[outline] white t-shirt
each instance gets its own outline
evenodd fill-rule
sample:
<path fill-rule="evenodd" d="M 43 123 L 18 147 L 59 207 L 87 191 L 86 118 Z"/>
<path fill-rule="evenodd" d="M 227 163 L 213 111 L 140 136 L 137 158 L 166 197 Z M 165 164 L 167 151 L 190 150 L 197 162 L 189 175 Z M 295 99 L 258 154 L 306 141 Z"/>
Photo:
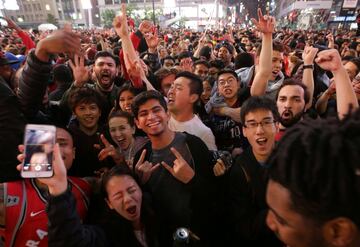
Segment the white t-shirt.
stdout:
<path fill-rule="evenodd" d="M 174 131 L 185 132 L 194 135 L 198 137 L 205 143 L 209 150 L 217 150 L 217 148 L 215 142 L 215 138 L 210 128 L 207 127 L 200 119 L 197 115 L 193 115 L 195 116 L 190 120 L 184 122 L 180 122 L 171 117 L 168 123 L 169 128 Z"/>

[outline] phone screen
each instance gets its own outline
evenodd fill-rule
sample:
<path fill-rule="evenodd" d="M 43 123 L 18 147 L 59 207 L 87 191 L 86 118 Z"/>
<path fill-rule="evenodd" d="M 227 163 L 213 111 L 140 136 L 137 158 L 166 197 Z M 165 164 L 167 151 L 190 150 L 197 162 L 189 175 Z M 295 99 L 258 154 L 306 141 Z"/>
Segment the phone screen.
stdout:
<path fill-rule="evenodd" d="M 54 126 L 44 125 L 27 125 L 25 132 L 25 137 L 24 141 L 25 147 L 25 158 L 22 170 L 22 177 L 51 177 L 53 174 L 52 162 L 53 158 L 53 150 L 55 143 L 55 133 L 56 129 Z"/>

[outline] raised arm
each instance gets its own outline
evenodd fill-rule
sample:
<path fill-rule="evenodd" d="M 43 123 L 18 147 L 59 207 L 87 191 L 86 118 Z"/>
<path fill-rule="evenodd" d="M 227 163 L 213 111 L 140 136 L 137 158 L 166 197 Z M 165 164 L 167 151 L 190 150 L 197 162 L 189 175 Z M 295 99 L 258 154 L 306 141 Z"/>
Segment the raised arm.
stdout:
<path fill-rule="evenodd" d="M 129 35 L 126 14 L 126 5 L 122 3 L 121 10 L 121 14 L 115 17 L 113 23 L 114 28 L 116 32 L 120 37 L 122 41 L 123 52 L 124 56 L 124 60 L 126 69 L 135 87 L 142 87 L 142 80 L 147 80 L 145 74 L 145 73 L 141 67 L 140 59 L 136 53 L 135 49 L 132 43 Z M 136 75 L 132 75 L 128 72 L 134 71 L 134 63 L 140 73 Z"/>
<path fill-rule="evenodd" d="M 310 46 L 306 46 L 302 55 L 302 57 L 304 62 L 303 73 L 303 83 L 307 86 L 307 90 L 309 95 L 309 101 L 305 107 L 307 109 L 308 109 L 312 106 L 314 90 L 314 80 L 313 73 L 314 63 L 314 59 L 318 51 L 318 49 Z"/>
<path fill-rule="evenodd" d="M 272 55 L 273 51 L 272 46 L 272 34 L 274 30 L 275 26 L 275 18 L 268 15 L 263 16 L 261 11 L 262 10 L 258 9 L 258 13 L 259 21 L 252 19 L 252 21 L 256 27 L 262 34 L 262 44 L 261 51 L 259 59 L 259 65 L 255 75 L 253 83 L 250 90 L 252 96 L 257 96 L 265 94 L 268 82 L 272 72 Z"/>
<path fill-rule="evenodd" d="M 53 54 L 62 53 L 68 53 L 72 54 L 79 53 L 80 49 L 80 37 L 76 34 L 72 32 L 69 26 L 67 26 L 62 30 L 57 31 L 40 41 L 35 50 L 32 50 L 29 55 L 19 81 L 19 91 L 18 96 L 21 108 L 25 116 L 30 119 L 36 115 L 39 110 L 49 80 L 52 67 L 50 60 L 50 56 Z"/>
<path fill-rule="evenodd" d="M 331 50 L 326 50 L 319 52 L 317 57 L 315 60 L 316 62 L 322 69 L 331 71 L 334 76 L 334 80 L 336 88 L 336 95 L 338 116 L 341 120 L 345 115 L 349 113 L 349 107 L 352 107 L 352 111 L 356 110 L 359 106 L 354 90 L 347 72 L 342 64 L 340 55 L 338 51 L 334 49 L 329 49 Z"/>

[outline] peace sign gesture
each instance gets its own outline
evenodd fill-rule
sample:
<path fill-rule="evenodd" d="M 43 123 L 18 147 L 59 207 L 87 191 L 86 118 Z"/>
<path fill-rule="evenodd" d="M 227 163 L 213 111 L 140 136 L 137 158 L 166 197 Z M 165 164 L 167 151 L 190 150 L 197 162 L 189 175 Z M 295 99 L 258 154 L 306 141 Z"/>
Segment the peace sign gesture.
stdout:
<path fill-rule="evenodd" d="M 258 16 L 259 20 L 258 21 L 253 18 L 252 17 L 251 22 L 255 25 L 258 30 L 259 31 L 265 34 L 268 33 L 273 33 L 274 31 L 276 22 L 274 17 L 273 17 L 268 14 L 263 16 L 261 9 L 259 7 L 258 12 Z"/>
<path fill-rule="evenodd" d="M 195 173 L 194 171 L 181 155 L 174 147 L 170 148 L 173 154 L 175 155 L 176 159 L 175 158 L 173 167 L 169 166 L 166 162 L 162 161 L 161 163 L 165 169 L 169 171 L 175 178 L 182 182 L 186 184 L 194 177 Z"/>

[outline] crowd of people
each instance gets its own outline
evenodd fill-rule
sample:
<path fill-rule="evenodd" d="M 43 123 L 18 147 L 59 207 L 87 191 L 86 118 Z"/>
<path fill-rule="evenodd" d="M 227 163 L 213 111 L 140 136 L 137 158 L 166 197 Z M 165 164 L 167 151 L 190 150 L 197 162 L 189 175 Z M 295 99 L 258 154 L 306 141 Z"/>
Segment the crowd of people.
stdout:
<path fill-rule="evenodd" d="M 1 246 L 137 246 L 147 247 L 192 246 L 360 246 L 360 113 L 358 109 L 360 96 L 360 37 L 350 30 L 339 30 L 337 34 L 327 31 L 277 29 L 275 18 L 258 11 L 258 19 L 252 19 L 253 27 L 245 30 L 230 26 L 220 30 L 207 28 L 202 32 L 180 29 L 161 29 L 145 19 L 138 27 L 130 26 L 123 3 L 120 15 L 114 18 L 112 29 L 73 30 L 66 24 L 63 29 L 52 32 L 25 31 L 8 18 L 8 29 L 2 29 L 0 61 L 0 223 Z M 53 163 L 54 175 L 50 178 L 21 178 L 19 171 L 25 158 L 23 137 L 26 124 L 44 124 L 57 126 Z M 178 228 L 187 228 L 186 235 L 177 236 Z"/>

